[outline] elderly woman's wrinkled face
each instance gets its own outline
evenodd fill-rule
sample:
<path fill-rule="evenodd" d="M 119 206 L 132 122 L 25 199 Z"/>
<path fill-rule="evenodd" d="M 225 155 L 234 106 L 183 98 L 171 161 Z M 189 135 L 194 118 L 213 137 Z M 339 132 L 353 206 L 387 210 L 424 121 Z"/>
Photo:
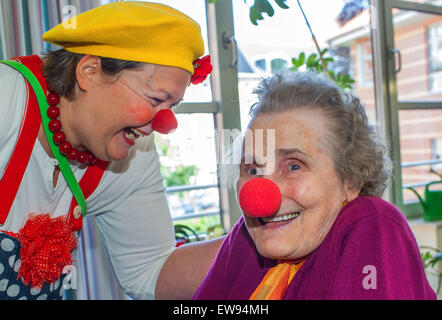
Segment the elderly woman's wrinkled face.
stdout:
<path fill-rule="evenodd" d="M 159 110 L 171 108 L 180 102 L 190 82 L 190 72 L 174 67 L 154 65 L 144 65 L 141 69 L 129 70 L 123 70 L 117 80 L 94 74 L 89 82 L 82 80 L 88 86 L 74 110 L 75 114 L 69 118 L 72 119 L 71 128 L 75 130 L 74 135 L 85 149 L 91 150 L 99 159 L 117 161 L 125 159 L 129 155 L 129 150 L 135 143 L 136 139 L 152 133 L 152 119 Z"/>
<path fill-rule="evenodd" d="M 245 215 L 245 219 L 248 230 L 261 255 L 275 259 L 295 259 L 305 257 L 319 246 L 330 229 L 345 201 L 350 201 L 357 196 L 357 192 L 349 190 L 337 174 L 328 148 L 324 144 L 324 137 L 330 134 L 325 116 L 318 110 L 300 108 L 296 110 L 271 114 L 261 114 L 257 116 L 249 128 L 253 133 L 260 129 L 269 130 L 275 130 L 274 161 L 274 170 L 270 172 L 263 171 L 265 164 L 259 157 L 263 154 L 271 154 L 273 150 L 267 150 L 267 139 L 263 139 L 265 152 L 253 153 L 254 161 L 242 161 L 240 168 L 240 178 L 237 184 L 237 191 L 249 180 L 258 177 L 264 177 L 272 180 L 279 186 L 282 197 L 281 206 L 275 214 L 265 218 L 255 218 Z M 243 153 L 245 159 L 251 156 Z"/>

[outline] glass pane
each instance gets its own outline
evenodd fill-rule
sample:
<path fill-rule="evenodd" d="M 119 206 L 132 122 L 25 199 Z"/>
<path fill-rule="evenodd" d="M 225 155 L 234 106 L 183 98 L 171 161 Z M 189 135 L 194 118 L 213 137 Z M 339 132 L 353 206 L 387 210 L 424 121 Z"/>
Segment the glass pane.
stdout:
<path fill-rule="evenodd" d="M 236 37 L 239 49 L 238 75 L 242 131 L 246 130 L 250 118 L 248 113 L 257 97 L 251 93 L 261 78 L 293 68 L 292 58 L 298 59 L 302 51 L 305 55 L 305 62 L 311 54 L 318 54 L 305 20 L 296 2 L 292 2 L 287 10 L 280 8 L 273 1 L 269 1 L 273 6 L 275 12 L 272 18 L 263 13 L 264 20 L 258 20 L 256 26 L 250 22 L 250 7 L 254 1 L 233 1 Z M 321 50 L 329 49 L 325 56 L 335 59 L 328 64 L 328 70 L 332 70 L 337 74 L 349 74 L 355 81 L 352 85 L 352 90 L 364 103 L 371 122 L 375 124 L 376 118 L 372 66 L 370 31 L 369 1 L 365 0 L 349 3 L 339 0 L 312 0 L 301 2 L 305 14 L 319 44 Z M 298 70 L 303 71 L 307 69 L 306 62 Z"/>
<path fill-rule="evenodd" d="M 209 54 L 208 46 L 208 42 L 205 0 L 182 0 L 178 1 L 174 0 L 149 0 L 149 2 L 161 3 L 172 7 L 186 14 L 198 23 L 201 28 L 205 46 L 205 54 Z M 212 94 L 210 82 L 210 75 L 204 82 L 203 84 L 195 85 L 190 85 L 186 91 L 183 102 L 207 102 L 212 101 Z M 140 1 L 142 0 L 135 0 Z"/>
<path fill-rule="evenodd" d="M 369 119 L 372 123 L 376 123 L 376 117 L 374 83 L 373 62 L 372 47 L 369 33 L 365 37 L 361 37 L 358 42 L 353 44 L 350 48 L 351 66 L 351 70 L 355 80 L 354 92 L 361 100 L 364 104 Z"/>
<path fill-rule="evenodd" d="M 408 10 L 395 9 L 393 9 L 394 41 L 395 48 L 400 51 L 401 69 L 396 75 L 397 79 L 397 95 L 399 101 L 438 101 L 442 100 L 442 15 L 424 13 Z M 396 68 L 398 68 L 400 58 L 396 55 Z"/>
<path fill-rule="evenodd" d="M 174 133 L 167 135 L 155 135 L 157 149 L 160 155 L 161 167 L 166 187 L 171 212 L 174 219 L 188 215 L 207 213 L 212 214 L 219 213 L 219 195 L 217 173 L 214 120 L 212 114 L 178 114 L 177 119 L 179 124 L 178 128 Z"/>
<path fill-rule="evenodd" d="M 404 203 L 417 202 L 417 196 L 411 191 L 404 188 L 408 186 L 413 187 L 419 194 L 423 195 L 424 186 L 431 181 L 441 180 L 440 173 L 442 176 L 442 110 L 401 110 L 399 114 L 400 138 L 401 157 L 403 192 L 403 197 Z M 440 186 L 434 186 L 435 189 L 442 187 Z"/>

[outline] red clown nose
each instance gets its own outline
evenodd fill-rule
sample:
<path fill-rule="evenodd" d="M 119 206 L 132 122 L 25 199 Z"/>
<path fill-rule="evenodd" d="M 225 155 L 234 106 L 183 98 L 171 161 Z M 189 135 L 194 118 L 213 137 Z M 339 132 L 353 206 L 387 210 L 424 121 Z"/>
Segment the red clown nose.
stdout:
<path fill-rule="evenodd" d="M 245 183 L 239 191 L 239 204 L 244 213 L 253 217 L 266 217 L 275 214 L 279 208 L 281 203 L 281 194 L 278 186 L 271 180 L 264 178 L 254 178 Z"/>
<path fill-rule="evenodd" d="M 158 111 L 154 117 L 152 123 L 152 129 L 162 134 L 168 134 L 175 130 L 177 128 L 178 124 L 174 114 L 172 110 L 168 109 L 164 109 L 159 111 Z"/>

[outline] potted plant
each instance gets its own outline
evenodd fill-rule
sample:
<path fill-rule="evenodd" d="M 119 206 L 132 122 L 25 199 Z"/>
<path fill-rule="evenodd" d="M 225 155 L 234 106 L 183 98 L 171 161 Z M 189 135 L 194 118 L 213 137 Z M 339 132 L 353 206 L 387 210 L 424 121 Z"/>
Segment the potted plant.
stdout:
<path fill-rule="evenodd" d="M 433 247 L 427 246 L 421 246 L 421 255 L 425 270 L 429 273 L 436 275 L 438 278 L 438 282 L 436 292 L 436 294 L 439 294 L 441 288 L 442 282 L 442 252 L 438 249 Z"/>

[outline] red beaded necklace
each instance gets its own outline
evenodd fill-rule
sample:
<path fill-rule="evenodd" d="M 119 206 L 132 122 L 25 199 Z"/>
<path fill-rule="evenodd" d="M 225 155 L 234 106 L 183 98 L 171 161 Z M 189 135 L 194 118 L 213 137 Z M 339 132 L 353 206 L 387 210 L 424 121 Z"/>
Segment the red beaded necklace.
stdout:
<path fill-rule="evenodd" d="M 66 135 L 61 131 L 62 126 L 61 121 L 57 119 L 60 115 L 60 111 L 58 105 L 60 102 L 60 98 L 57 94 L 50 92 L 47 96 L 47 100 L 49 104 L 49 107 L 47 111 L 47 114 L 50 119 L 48 126 L 49 130 L 53 133 L 53 142 L 58 146 L 60 153 L 64 155 L 68 159 L 73 161 L 77 161 L 82 164 L 87 161 L 89 165 L 95 164 L 97 159 L 92 153 L 84 151 L 80 151 L 72 146 L 66 139 Z"/>

